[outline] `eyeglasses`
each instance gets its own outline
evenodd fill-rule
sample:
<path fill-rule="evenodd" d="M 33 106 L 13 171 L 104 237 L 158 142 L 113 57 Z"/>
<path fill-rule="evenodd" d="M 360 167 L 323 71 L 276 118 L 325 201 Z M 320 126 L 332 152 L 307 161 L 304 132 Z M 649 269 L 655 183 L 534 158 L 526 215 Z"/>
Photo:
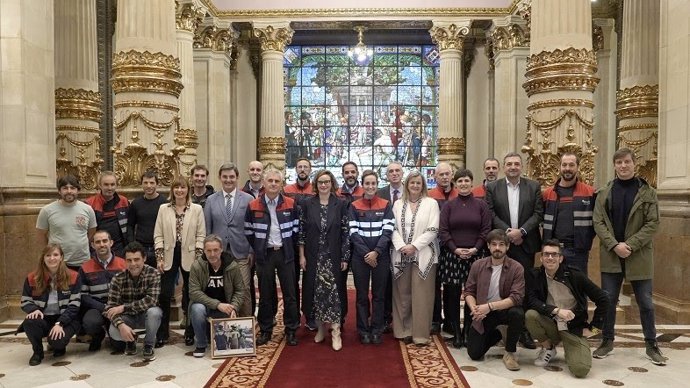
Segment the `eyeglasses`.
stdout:
<path fill-rule="evenodd" d="M 330 184 L 331 182 L 331 180 L 320 180 L 316 182 L 321 185 Z"/>
<path fill-rule="evenodd" d="M 542 257 L 554 258 L 558 258 L 561 255 L 560 252 L 543 252 L 542 255 Z"/>

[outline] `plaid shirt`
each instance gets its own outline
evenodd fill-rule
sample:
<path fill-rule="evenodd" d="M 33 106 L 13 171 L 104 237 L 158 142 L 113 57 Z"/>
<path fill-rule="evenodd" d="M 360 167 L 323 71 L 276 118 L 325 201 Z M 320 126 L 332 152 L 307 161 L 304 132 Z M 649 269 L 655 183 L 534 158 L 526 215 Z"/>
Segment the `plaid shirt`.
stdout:
<path fill-rule="evenodd" d="M 137 280 L 132 278 L 128 270 L 117 274 L 112 280 L 110 287 L 106 309 L 124 304 L 124 315 L 136 315 L 145 312 L 150 308 L 158 305 L 158 301 L 161 289 L 161 277 L 159 271 L 145 264 L 142 271 Z M 123 322 L 121 314 L 114 317 L 112 322 L 116 327 Z"/>

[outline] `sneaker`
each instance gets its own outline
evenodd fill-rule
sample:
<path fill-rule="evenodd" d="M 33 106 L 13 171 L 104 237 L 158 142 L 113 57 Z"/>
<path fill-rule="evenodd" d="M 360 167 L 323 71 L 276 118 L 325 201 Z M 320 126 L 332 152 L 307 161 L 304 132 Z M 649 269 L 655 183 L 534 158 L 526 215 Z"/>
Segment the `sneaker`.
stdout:
<path fill-rule="evenodd" d="M 516 371 L 520 370 L 520 366 L 518 362 L 514 352 L 508 352 L 506 351 L 503 357 L 503 362 L 506 368 L 511 371 Z"/>
<path fill-rule="evenodd" d="M 152 345 L 145 345 L 142 354 L 143 358 L 147 361 L 152 361 L 156 359 L 155 354 Z"/>
<path fill-rule="evenodd" d="M 204 347 L 197 347 L 192 354 L 193 354 L 193 356 L 197 358 L 201 358 L 205 356 L 206 348 Z"/>
<path fill-rule="evenodd" d="M 666 365 L 667 357 L 663 356 L 656 342 L 646 342 L 646 353 L 647 357 L 651 360 L 653 364 L 661 366 Z"/>
<path fill-rule="evenodd" d="M 135 355 L 137 352 L 136 346 L 136 342 L 132 341 L 133 342 L 128 342 L 126 343 L 125 354 L 128 355 Z"/>
<path fill-rule="evenodd" d="M 607 339 L 603 339 L 601 344 L 600 345 L 593 353 L 593 357 L 595 358 L 602 359 L 608 356 L 613 354 L 613 340 Z"/>
<path fill-rule="evenodd" d="M 539 367 L 544 367 L 549 364 L 550 361 L 556 356 L 557 352 L 555 346 L 550 349 L 542 348 L 539 352 L 536 359 L 533 364 Z"/>

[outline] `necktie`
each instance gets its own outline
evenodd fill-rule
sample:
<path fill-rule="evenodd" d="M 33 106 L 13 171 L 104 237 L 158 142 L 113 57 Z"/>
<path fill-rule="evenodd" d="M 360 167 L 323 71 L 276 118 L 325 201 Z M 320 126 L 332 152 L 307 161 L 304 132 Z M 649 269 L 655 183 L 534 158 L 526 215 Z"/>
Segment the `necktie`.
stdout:
<path fill-rule="evenodd" d="M 232 212 L 232 195 L 230 194 L 226 194 L 227 201 L 226 202 L 226 213 L 228 218 L 231 218 Z"/>
<path fill-rule="evenodd" d="M 393 194 L 392 202 L 394 203 L 400 198 L 398 197 L 399 191 L 396 189 L 394 189 Z"/>

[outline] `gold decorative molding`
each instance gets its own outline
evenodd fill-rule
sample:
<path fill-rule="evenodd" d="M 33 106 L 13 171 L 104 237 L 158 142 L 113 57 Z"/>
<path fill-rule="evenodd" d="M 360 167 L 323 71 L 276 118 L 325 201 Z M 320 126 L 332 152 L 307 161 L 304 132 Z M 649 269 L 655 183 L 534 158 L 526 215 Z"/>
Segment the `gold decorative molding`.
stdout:
<path fill-rule="evenodd" d="M 82 132 L 87 133 L 100 134 L 100 128 L 96 127 L 79 126 L 73 125 L 65 125 L 59 124 L 57 125 L 56 126 L 56 132 Z"/>
<path fill-rule="evenodd" d="M 592 27 L 592 43 L 594 52 L 596 53 L 600 50 L 604 49 L 604 35 L 602 26 L 594 25 Z"/>
<path fill-rule="evenodd" d="M 209 49 L 212 51 L 217 52 L 230 53 L 235 45 L 235 40 L 238 38 L 239 34 L 229 28 L 220 28 L 214 25 L 209 26 L 201 26 L 195 31 L 193 47 L 196 49 Z"/>
<path fill-rule="evenodd" d="M 495 71 L 495 58 L 494 47 L 493 49 L 494 43 L 492 37 L 489 35 L 486 40 L 486 44 L 484 50 L 485 54 L 487 57 L 489 61 L 489 71 L 491 72 Z"/>
<path fill-rule="evenodd" d="M 616 132 L 619 133 L 635 130 L 657 130 L 658 128 L 658 123 L 654 122 L 655 123 L 639 123 L 620 126 L 617 128 Z"/>
<path fill-rule="evenodd" d="M 526 23 L 526 28 L 529 34 L 531 27 L 531 0 L 518 0 L 516 9 L 515 13 L 523 19 Z"/>
<path fill-rule="evenodd" d="M 593 92 L 600 79 L 595 76 L 597 69 L 596 55 L 593 50 L 570 48 L 564 50 L 544 51 L 538 54 L 533 54 L 527 58 L 526 75 L 527 81 L 522 85 L 529 96 L 538 93 L 561 90 L 576 90 Z"/>
<path fill-rule="evenodd" d="M 177 0 L 175 1 L 176 7 L 176 29 L 191 32 L 195 32 L 199 24 L 202 22 L 206 12 L 200 7 L 192 3 L 181 3 Z"/>
<path fill-rule="evenodd" d="M 154 151 L 153 154 L 149 154 L 146 148 L 137 144 L 131 144 L 126 147 L 123 153 L 121 150 L 114 150 L 115 157 L 114 164 L 114 171 L 118 179 L 120 186 L 138 186 L 140 183 L 139 179 L 144 172 L 149 171 L 153 171 L 157 173 L 161 185 L 169 186 L 174 178 L 180 174 L 179 164 L 179 155 L 184 149 L 175 148 L 168 154 L 159 149 Z"/>
<path fill-rule="evenodd" d="M 290 27 L 283 27 L 275 28 L 269 24 L 268 26 L 261 28 L 253 27 L 253 35 L 257 38 L 259 38 L 262 52 L 269 51 L 278 51 L 283 54 L 285 46 L 289 45 L 292 39 L 294 32 Z"/>
<path fill-rule="evenodd" d="M 137 100 L 128 100 L 126 101 L 120 101 L 114 104 L 114 108 L 123 108 L 127 107 L 140 108 L 154 108 L 168 110 L 175 112 L 179 112 L 179 108 L 177 105 L 155 101 Z"/>
<path fill-rule="evenodd" d="M 453 156 L 455 155 L 460 156 L 464 155 L 466 147 L 465 138 L 447 137 L 449 138 L 439 138 L 437 143 L 438 149 L 438 155 L 449 155 Z"/>
<path fill-rule="evenodd" d="M 651 186 L 656 187 L 657 181 L 658 131 L 656 127 L 643 132 L 637 132 L 637 136 L 647 136 L 634 140 L 621 132 L 617 134 L 617 148 L 626 147 L 631 149 L 636 156 L 635 167 L 637 174 L 645 179 Z"/>
<path fill-rule="evenodd" d="M 616 96 L 616 108 L 615 112 L 619 120 L 632 118 L 649 117 L 658 117 L 658 96 L 659 90 L 658 85 L 636 85 L 636 86 L 617 91 Z"/>
<path fill-rule="evenodd" d="M 527 108 L 529 112 L 530 111 L 546 108 L 559 107 L 565 108 L 576 107 L 583 107 L 593 109 L 595 104 L 590 100 L 580 99 L 549 99 L 551 100 L 546 100 L 534 102 L 529 104 Z"/>
<path fill-rule="evenodd" d="M 448 25 L 438 26 L 434 26 L 429 30 L 433 43 L 437 45 L 440 51 L 447 50 L 457 50 L 462 51 L 464 44 L 464 37 L 470 32 L 469 27 L 452 23 Z"/>
<path fill-rule="evenodd" d="M 187 149 L 192 149 L 196 150 L 199 144 L 198 141 L 198 137 L 197 130 L 189 128 L 181 128 L 176 132 L 174 140 L 176 144 L 183 146 Z"/>
<path fill-rule="evenodd" d="M 61 88 L 55 89 L 55 117 L 58 119 L 66 119 L 89 120 L 96 122 L 100 122 L 102 115 L 101 105 L 102 101 L 100 92 L 83 89 Z"/>
<path fill-rule="evenodd" d="M 498 51 L 505 50 L 512 50 L 513 48 L 524 47 L 529 47 L 530 42 L 529 31 L 524 29 L 518 24 L 511 24 L 506 27 L 498 27 L 491 32 L 491 36 L 493 40 L 493 44 L 494 56 Z"/>
<path fill-rule="evenodd" d="M 259 142 L 259 152 L 261 156 L 269 154 L 284 154 L 285 152 L 286 142 L 284 137 L 280 136 L 276 137 L 260 137 Z"/>
<path fill-rule="evenodd" d="M 154 53 L 148 51 L 140 52 L 133 49 L 128 52 L 120 52 L 114 55 L 112 70 L 112 88 L 115 93 L 132 92 L 141 92 L 164 93 L 178 97 L 183 87 L 180 81 L 181 76 L 179 59 L 171 55 L 166 55 L 160 52 Z"/>
<path fill-rule="evenodd" d="M 100 135 L 96 134 L 90 141 L 78 141 L 69 136 L 66 131 L 58 126 L 56 129 L 56 145 L 59 155 L 56 161 L 57 173 L 58 177 L 70 174 L 77 176 L 79 178 L 83 188 L 88 190 L 95 189 L 98 175 L 104 163 L 100 153 Z M 74 161 L 67 159 L 67 146 L 76 151 L 75 159 Z M 93 160 L 89 160 L 87 153 L 93 152 Z"/>

